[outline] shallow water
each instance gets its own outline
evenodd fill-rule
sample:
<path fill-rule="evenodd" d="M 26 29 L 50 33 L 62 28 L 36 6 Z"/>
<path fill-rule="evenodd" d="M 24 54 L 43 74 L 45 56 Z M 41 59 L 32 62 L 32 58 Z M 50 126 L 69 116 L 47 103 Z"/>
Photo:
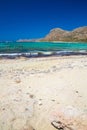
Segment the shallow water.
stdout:
<path fill-rule="evenodd" d="M 48 42 L 14 42 L 6 43 L 2 42 L 4 43 L 0 43 L 0 55 L 4 55 L 4 56 L 12 54 L 10 55 L 17 55 L 21 56 L 19 55 L 34 56 L 41 56 L 46 55 L 44 56 L 53 55 L 68 55 L 72 54 L 76 55 L 79 54 L 77 55 L 82 54 L 87 54 L 87 43 L 83 43 L 79 42 L 81 43 L 68 42 L 62 43 L 64 42 L 59 43 L 58 41 L 58 43 Z"/>

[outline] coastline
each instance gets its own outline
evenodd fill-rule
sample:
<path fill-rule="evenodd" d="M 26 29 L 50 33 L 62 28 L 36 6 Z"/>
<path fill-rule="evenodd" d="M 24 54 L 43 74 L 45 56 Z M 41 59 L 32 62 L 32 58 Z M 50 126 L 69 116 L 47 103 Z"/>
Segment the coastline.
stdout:
<path fill-rule="evenodd" d="M 11 129 L 22 130 L 26 129 L 27 130 L 34 130 L 32 129 L 39 130 L 55 130 L 51 123 L 55 120 L 60 121 L 67 126 L 77 130 L 86 130 L 87 128 L 87 85 L 86 87 L 87 81 L 86 79 L 87 75 L 87 56 L 82 56 L 78 55 L 80 56 L 71 56 L 55 57 L 57 56 L 49 57 L 28 58 L 22 57 L 13 60 L 9 59 L 0 59 L 0 100 L 0 129 L 5 130 Z"/>
<path fill-rule="evenodd" d="M 66 50 L 60 50 L 58 51 L 35 51 L 27 52 L 23 53 L 25 52 L 15 53 L 0 53 L 0 58 L 3 59 L 14 59 L 23 57 L 28 58 L 34 58 L 49 57 L 55 57 L 70 56 L 75 56 L 79 55 L 77 56 L 85 55 L 86 56 L 87 55 L 87 51 L 85 50 L 80 50 L 76 51 L 70 50 L 72 51 Z"/>

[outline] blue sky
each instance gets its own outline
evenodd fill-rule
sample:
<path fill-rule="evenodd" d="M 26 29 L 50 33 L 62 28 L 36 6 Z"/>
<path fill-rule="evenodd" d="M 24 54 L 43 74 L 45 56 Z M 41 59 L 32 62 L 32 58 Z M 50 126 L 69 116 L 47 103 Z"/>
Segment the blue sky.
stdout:
<path fill-rule="evenodd" d="M 51 29 L 58 27 L 67 30 L 71 30 L 77 27 L 84 26 L 86 26 L 87 24 L 87 0 L 0 0 L 0 40 L 11 40 L 24 39 L 29 38 L 27 39 L 36 38 L 40 38 L 45 36 L 50 30 Z"/>

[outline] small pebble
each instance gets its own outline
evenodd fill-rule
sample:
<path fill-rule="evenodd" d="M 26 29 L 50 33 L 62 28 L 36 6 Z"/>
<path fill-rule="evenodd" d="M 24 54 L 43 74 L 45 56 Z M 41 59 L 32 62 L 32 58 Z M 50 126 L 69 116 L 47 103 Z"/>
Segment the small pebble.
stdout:
<path fill-rule="evenodd" d="M 31 97 L 29 98 L 34 98 L 34 95 L 32 94 L 28 95 Z"/>
<path fill-rule="evenodd" d="M 54 102 L 55 100 L 54 99 L 50 100 Z"/>
<path fill-rule="evenodd" d="M 40 100 L 38 103 L 41 107 L 42 103 Z"/>
<path fill-rule="evenodd" d="M 16 84 L 17 83 L 20 83 L 22 81 L 20 80 L 22 79 L 19 78 L 15 79 Z"/>
<path fill-rule="evenodd" d="M 43 99 L 38 99 L 41 101 Z"/>
<path fill-rule="evenodd" d="M 25 107 L 25 111 L 28 111 L 30 109 L 26 108 Z"/>
<path fill-rule="evenodd" d="M 76 93 L 79 93 L 77 90 Z"/>
<path fill-rule="evenodd" d="M 1 109 L 4 111 L 5 109 L 6 108 Z"/>

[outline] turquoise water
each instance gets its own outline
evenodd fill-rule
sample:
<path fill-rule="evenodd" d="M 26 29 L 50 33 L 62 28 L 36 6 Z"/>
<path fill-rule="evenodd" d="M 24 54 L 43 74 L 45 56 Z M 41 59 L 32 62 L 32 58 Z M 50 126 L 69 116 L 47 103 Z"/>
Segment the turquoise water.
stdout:
<path fill-rule="evenodd" d="M 67 52 L 65 53 L 70 52 L 82 52 L 80 53 L 85 52 L 86 54 L 87 50 L 87 43 L 60 43 L 44 42 L 14 42 L 10 43 L 0 43 L 0 54 L 11 53 L 9 54 L 14 53 L 26 53 L 33 52 L 31 53 L 35 52 L 33 53 L 38 52 L 50 52 L 48 51 L 53 52 L 57 52 L 57 55 L 60 51 L 61 53 L 65 52 L 63 53 Z"/>
<path fill-rule="evenodd" d="M 22 52 L 37 51 L 50 51 L 65 50 L 87 50 L 87 43 L 59 43 L 45 42 L 29 42 L 23 43 L 25 42 L 17 43 L 19 42 L 15 42 L 11 43 L 0 43 L 0 52 Z"/>

